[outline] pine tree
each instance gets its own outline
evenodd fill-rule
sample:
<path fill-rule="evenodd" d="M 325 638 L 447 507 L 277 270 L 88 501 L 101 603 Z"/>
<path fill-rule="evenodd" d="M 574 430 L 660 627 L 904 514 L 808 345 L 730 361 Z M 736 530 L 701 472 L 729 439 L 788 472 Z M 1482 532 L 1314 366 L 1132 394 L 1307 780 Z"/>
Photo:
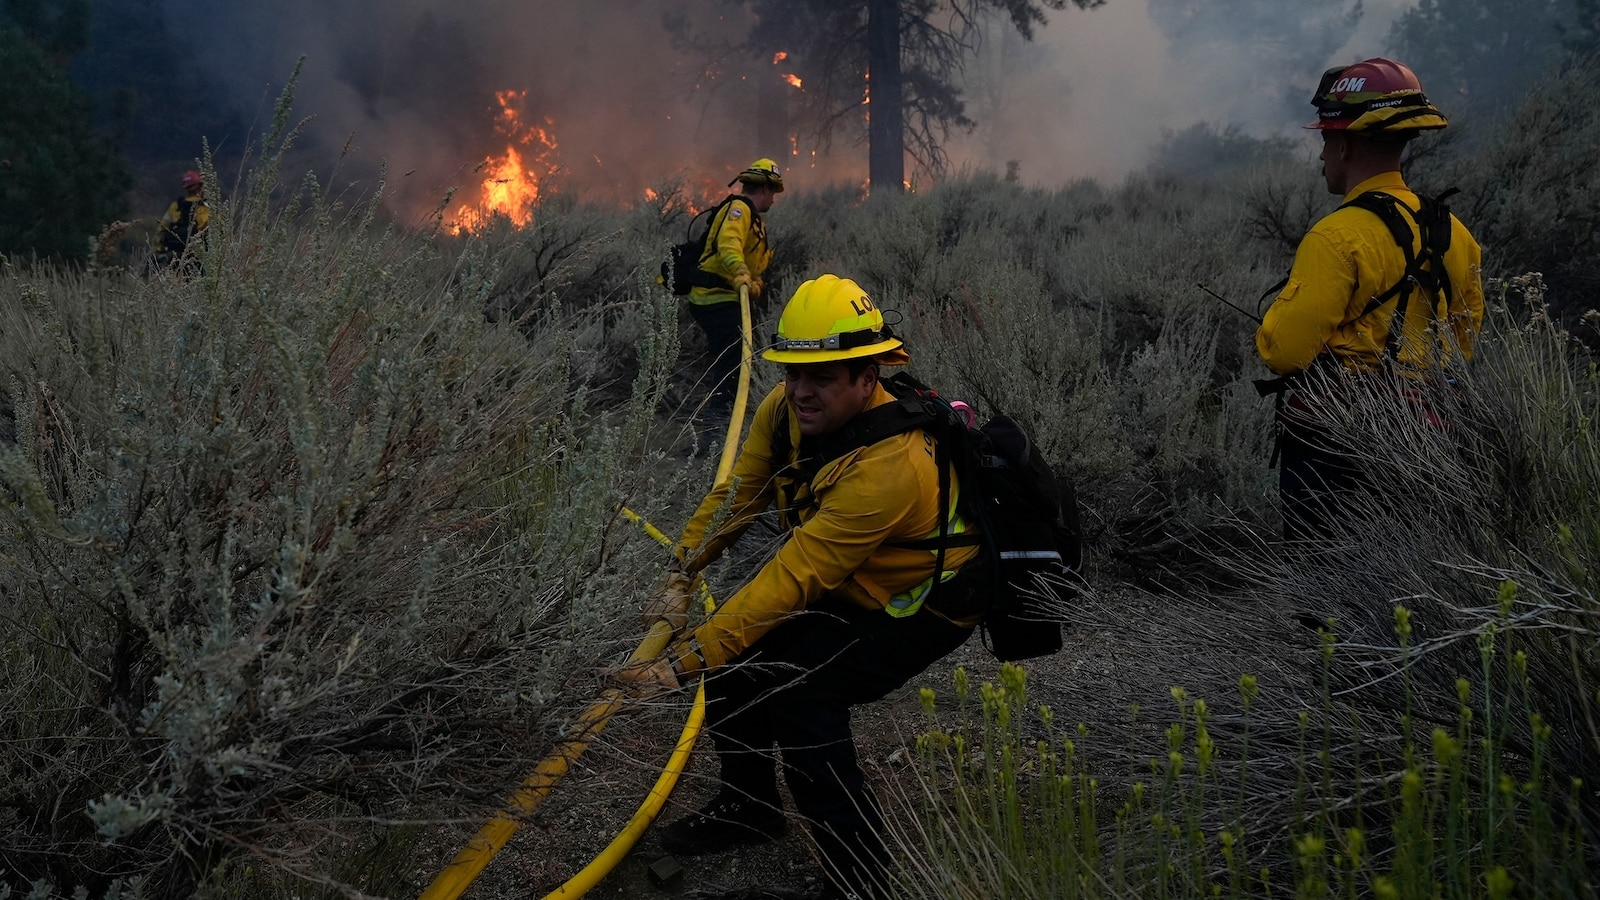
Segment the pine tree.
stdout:
<path fill-rule="evenodd" d="M 869 174 L 874 191 L 901 191 L 904 180 L 904 159 L 908 155 L 925 171 L 938 175 L 947 165 L 942 146 L 954 130 L 972 128 L 959 83 L 963 68 L 978 48 L 986 16 L 1003 15 L 1026 40 L 1046 21 L 1045 10 L 1092 9 L 1106 0 L 743 0 L 757 20 L 745 41 L 731 45 L 688 37 L 687 22 L 668 23 L 688 45 L 711 55 L 742 54 L 759 61 L 784 56 L 783 72 L 798 78 L 804 87 L 789 118 L 824 148 L 836 138 L 869 143 Z"/>
<path fill-rule="evenodd" d="M 66 73 L 66 65 L 86 44 L 89 4 L 84 0 L 50 3 L 45 0 L 8 0 L 0 8 L 0 253 L 74 262 L 87 257 L 91 241 L 102 227 L 122 212 L 128 174 L 108 141 L 94 134 L 91 102 Z"/>

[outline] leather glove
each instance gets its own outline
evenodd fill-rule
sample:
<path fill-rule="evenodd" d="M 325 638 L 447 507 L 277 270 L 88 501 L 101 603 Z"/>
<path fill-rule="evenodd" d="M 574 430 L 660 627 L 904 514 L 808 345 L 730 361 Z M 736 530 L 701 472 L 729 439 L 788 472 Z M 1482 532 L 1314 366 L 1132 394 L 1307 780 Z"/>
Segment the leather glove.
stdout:
<path fill-rule="evenodd" d="M 764 281 L 759 278 L 752 278 L 750 285 L 750 295 L 752 299 L 757 299 L 764 293 Z"/>
<path fill-rule="evenodd" d="M 736 292 L 740 287 L 744 287 L 753 290 L 752 286 L 753 280 L 749 269 L 747 265 L 741 264 L 734 273 L 732 281 L 733 286 Z"/>
<path fill-rule="evenodd" d="M 674 570 L 669 573 L 665 588 L 647 603 L 641 613 L 641 621 L 648 627 L 658 619 L 667 621 L 674 634 L 682 630 L 687 623 L 689 605 L 694 594 L 694 580 L 684 572 Z"/>
<path fill-rule="evenodd" d="M 619 689 L 629 696 L 638 699 L 646 699 L 660 694 L 674 692 L 682 688 L 682 683 L 674 670 L 672 658 L 664 655 L 636 662 L 614 671 L 612 677 Z"/>

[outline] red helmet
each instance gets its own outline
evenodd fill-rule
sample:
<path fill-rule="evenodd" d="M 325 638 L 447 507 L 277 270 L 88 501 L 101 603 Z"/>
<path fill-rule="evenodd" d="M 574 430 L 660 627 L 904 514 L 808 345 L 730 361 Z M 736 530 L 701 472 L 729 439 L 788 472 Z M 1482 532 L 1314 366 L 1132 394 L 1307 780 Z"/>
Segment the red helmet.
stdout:
<path fill-rule="evenodd" d="M 184 189 L 187 190 L 201 186 L 203 182 L 202 175 L 197 171 L 192 169 L 184 172 L 181 177 L 181 182 Z"/>
<path fill-rule="evenodd" d="M 1367 133 L 1397 133 L 1406 131 L 1444 128 L 1448 125 L 1445 116 L 1429 102 L 1415 73 L 1406 64 L 1379 57 L 1326 70 L 1310 103 L 1318 109 L 1318 120 L 1303 127 L 1311 129 L 1333 129 Z"/>

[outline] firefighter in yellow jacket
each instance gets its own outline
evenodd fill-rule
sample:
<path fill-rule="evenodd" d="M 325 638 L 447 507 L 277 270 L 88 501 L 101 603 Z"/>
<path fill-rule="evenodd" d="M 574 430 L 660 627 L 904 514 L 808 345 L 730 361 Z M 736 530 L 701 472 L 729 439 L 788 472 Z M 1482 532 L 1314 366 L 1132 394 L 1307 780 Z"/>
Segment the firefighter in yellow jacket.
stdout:
<path fill-rule="evenodd" d="M 982 579 L 955 577 L 979 552 L 970 544 L 947 549 L 939 590 L 932 593 L 937 555 L 931 549 L 896 546 L 934 537 L 967 529 L 954 510 L 959 484 L 950 487 L 950 509 L 941 510 L 933 438 L 916 429 L 835 454 L 852 418 L 894 399 L 879 383 L 879 366 L 907 364 L 910 357 L 869 297 L 853 281 L 825 275 L 801 285 L 785 308 L 766 359 L 784 365 L 784 380 L 763 400 L 730 476 L 709 492 L 682 533 L 668 590 L 645 610 L 646 621 L 666 618 L 680 629 L 685 621 L 692 577 L 730 546 L 761 512 L 776 503 L 789 534 L 776 554 L 750 581 L 662 658 L 624 673 L 625 680 L 676 687 L 696 671 L 708 670 L 706 719 L 721 765 L 721 790 L 702 810 L 661 830 L 661 845 L 672 854 L 691 855 L 771 840 L 785 830 L 772 749 L 781 750 L 785 780 L 835 883 L 862 896 L 881 880 L 885 851 L 878 808 L 858 766 L 849 725 L 850 707 L 881 698 L 966 641 L 976 620 L 953 612 L 971 607 Z M 729 512 L 714 533 L 707 530 L 725 504 Z"/>
<path fill-rule="evenodd" d="M 1283 379 L 1262 383 L 1287 394 L 1279 415 L 1280 486 L 1286 538 L 1325 536 L 1340 497 L 1361 485 L 1349 451 L 1319 428 L 1316 405 L 1391 378 L 1424 384 L 1443 376 L 1454 362 L 1470 359 L 1484 307 L 1480 275 L 1481 249 L 1470 233 L 1440 202 L 1425 201 L 1408 187 L 1398 170 L 1406 143 L 1423 131 L 1447 127 L 1446 117 L 1428 100 L 1416 75 L 1405 65 L 1382 57 L 1326 71 L 1312 100 L 1319 118 L 1305 127 L 1321 132 L 1323 176 L 1329 191 L 1345 198 L 1340 207 L 1316 223 L 1299 245 L 1289 277 L 1265 315 L 1255 339 L 1261 358 Z"/>
<path fill-rule="evenodd" d="M 159 245 L 154 263 L 158 267 L 181 267 L 188 271 L 198 271 L 198 264 L 191 249 L 197 240 L 204 242 L 209 224 L 209 209 L 204 194 L 204 183 L 200 172 L 192 169 L 182 173 L 181 184 L 185 194 L 172 202 L 159 223 Z"/>
<path fill-rule="evenodd" d="M 737 289 L 747 286 L 752 300 L 761 297 L 766 273 L 773 255 L 768 242 L 764 217 L 784 188 L 781 174 L 774 160 L 764 158 L 754 161 L 728 184 L 740 186 L 740 191 L 724 202 L 710 223 L 696 281 L 688 296 L 691 314 L 704 333 L 712 359 L 707 375 L 712 387 L 702 419 L 702 441 L 726 429 L 736 391 L 735 374 L 740 366 L 743 341 Z"/>

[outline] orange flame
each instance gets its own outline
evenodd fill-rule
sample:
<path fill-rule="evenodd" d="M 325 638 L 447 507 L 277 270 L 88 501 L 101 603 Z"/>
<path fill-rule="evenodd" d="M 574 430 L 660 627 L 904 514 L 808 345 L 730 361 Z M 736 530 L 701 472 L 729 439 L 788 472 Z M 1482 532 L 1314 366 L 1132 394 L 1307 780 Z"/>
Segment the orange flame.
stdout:
<path fill-rule="evenodd" d="M 799 90 L 803 87 L 802 80 L 799 76 L 793 73 L 786 73 L 782 75 L 783 80 Z"/>
<path fill-rule="evenodd" d="M 785 51 L 778 51 L 773 55 L 772 63 L 775 65 L 787 59 L 789 54 Z"/>
<path fill-rule="evenodd" d="M 531 223 L 533 206 L 539 198 L 541 179 L 554 174 L 558 170 L 551 157 L 558 144 L 545 128 L 524 123 L 517 107 L 526 96 L 526 92 L 509 90 L 495 93 L 501 108 L 495 128 L 511 140 L 503 155 L 487 157 L 477 170 L 485 173 L 476 204 L 464 206 L 458 213 L 452 229 L 456 234 L 484 229 L 497 215 L 504 216 L 519 228 Z M 517 145 L 532 149 L 526 157 Z"/>

